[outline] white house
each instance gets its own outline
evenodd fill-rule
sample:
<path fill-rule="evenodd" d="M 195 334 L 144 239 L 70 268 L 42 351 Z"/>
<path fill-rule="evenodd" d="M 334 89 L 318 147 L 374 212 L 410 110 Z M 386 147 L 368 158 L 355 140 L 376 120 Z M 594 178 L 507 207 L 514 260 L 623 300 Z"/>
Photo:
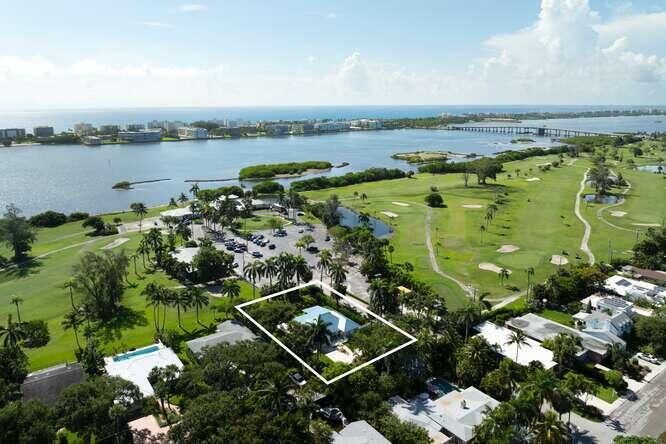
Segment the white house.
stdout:
<path fill-rule="evenodd" d="M 659 306 L 666 303 L 666 288 L 643 281 L 633 279 L 619 275 L 615 275 L 605 280 L 605 288 L 621 296 L 633 301 L 644 299 L 651 303 Z"/>

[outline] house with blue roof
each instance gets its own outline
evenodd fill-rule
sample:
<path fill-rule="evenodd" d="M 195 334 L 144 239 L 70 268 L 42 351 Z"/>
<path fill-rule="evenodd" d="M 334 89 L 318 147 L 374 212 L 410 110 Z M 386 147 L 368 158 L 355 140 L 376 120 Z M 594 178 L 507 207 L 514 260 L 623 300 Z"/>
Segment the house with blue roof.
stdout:
<path fill-rule="evenodd" d="M 319 320 L 326 323 L 328 331 L 335 337 L 340 338 L 347 338 L 356 330 L 361 326 L 359 324 L 336 311 L 329 308 L 318 306 L 313 306 L 303 310 L 304 314 L 295 317 L 293 321 L 303 324 L 314 324 Z"/>

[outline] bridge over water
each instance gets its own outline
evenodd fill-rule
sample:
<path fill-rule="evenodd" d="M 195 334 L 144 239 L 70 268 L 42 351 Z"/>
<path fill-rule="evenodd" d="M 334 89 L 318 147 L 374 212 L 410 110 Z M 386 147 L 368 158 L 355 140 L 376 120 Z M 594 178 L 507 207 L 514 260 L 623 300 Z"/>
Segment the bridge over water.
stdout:
<path fill-rule="evenodd" d="M 532 135 L 546 137 L 566 137 L 589 136 L 613 136 L 613 133 L 594 132 L 590 131 L 579 130 L 563 129 L 544 127 L 518 126 L 514 125 L 510 126 L 479 126 L 449 126 L 445 128 L 449 130 L 497 133 L 524 135 Z"/>

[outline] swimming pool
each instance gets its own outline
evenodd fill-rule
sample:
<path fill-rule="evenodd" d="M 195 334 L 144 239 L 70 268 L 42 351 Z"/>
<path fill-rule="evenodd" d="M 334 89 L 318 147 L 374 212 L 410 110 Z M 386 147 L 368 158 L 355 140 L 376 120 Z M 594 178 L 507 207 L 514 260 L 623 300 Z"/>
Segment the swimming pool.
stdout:
<path fill-rule="evenodd" d="M 150 347 L 119 355 L 113 357 L 113 361 L 116 362 L 123 361 L 131 358 L 137 356 L 154 352 L 159 350 L 159 346 L 155 345 Z"/>
<path fill-rule="evenodd" d="M 432 378 L 427 381 L 427 386 L 429 393 L 437 397 L 442 396 L 457 389 L 453 385 L 446 380 L 439 378 Z"/>

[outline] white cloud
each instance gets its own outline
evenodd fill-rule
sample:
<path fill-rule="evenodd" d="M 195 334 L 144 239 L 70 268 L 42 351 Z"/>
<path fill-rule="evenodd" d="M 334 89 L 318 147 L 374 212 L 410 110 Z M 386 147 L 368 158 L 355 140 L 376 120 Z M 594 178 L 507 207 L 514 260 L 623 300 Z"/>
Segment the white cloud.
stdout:
<path fill-rule="evenodd" d="M 310 63 L 314 63 L 317 60 L 315 56 L 311 55 L 307 57 L 307 61 Z"/>
<path fill-rule="evenodd" d="M 181 4 L 178 9 L 183 12 L 193 12 L 202 11 L 207 9 L 205 5 L 201 4 Z"/>
<path fill-rule="evenodd" d="M 157 28 L 170 28 L 174 27 L 171 24 L 157 21 L 147 21 L 140 23 L 143 25 L 148 27 Z"/>
<path fill-rule="evenodd" d="M 307 14 L 310 15 L 330 20 L 333 20 L 338 18 L 338 14 L 335 12 L 330 11 L 332 12 L 312 12 Z"/>
<path fill-rule="evenodd" d="M 661 43 L 655 45 L 666 26 L 666 13 L 644 14 L 621 17 L 602 23 L 597 13 L 591 9 L 587 0 L 543 0 L 539 17 L 533 25 L 515 32 L 491 37 L 485 43 L 491 54 L 480 60 L 473 70 L 477 75 L 476 80 L 484 85 L 489 95 L 494 88 L 502 91 L 496 96 L 507 103 L 653 103 L 666 99 L 666 48 Z M 660 97 L 647 97 L 656 94 Z"/>
<path fill-rule="evenodd" d="M 30 78 L 49 76 L 55 72 L 55 66 L 40 55 L 36 55 L 29 58 L 25 58 L 14 56 L 6 56 L 0 57 L 0 80 L 4 79 L 6 80 L 25 77 Z"/>

